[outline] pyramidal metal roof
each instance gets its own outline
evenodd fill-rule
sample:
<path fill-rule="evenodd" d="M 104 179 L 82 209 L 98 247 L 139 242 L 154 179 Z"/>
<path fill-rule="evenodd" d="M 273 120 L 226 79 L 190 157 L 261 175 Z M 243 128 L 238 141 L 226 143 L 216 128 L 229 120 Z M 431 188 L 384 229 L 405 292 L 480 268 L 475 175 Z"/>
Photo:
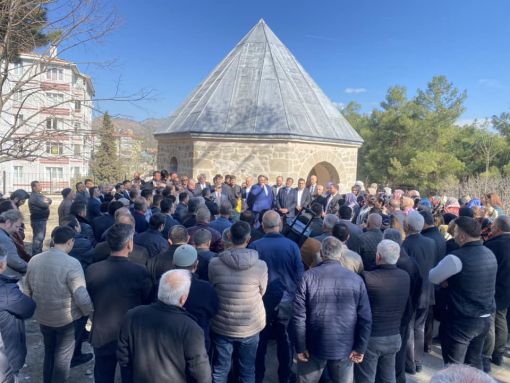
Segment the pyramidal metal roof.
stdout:
<path fill-rule="evenodd" d="M 317 141 L 329 141 L 360 145 L 363 140 L 303 68 L 291 53 L 266 24 L 264 20 L 260 20 L 203 82 L 193 92 L 188 98 L 171 116 L 170 125 L 154 134 L 183 134 L 188 133 L 227 136 L 299 139 Z"/>

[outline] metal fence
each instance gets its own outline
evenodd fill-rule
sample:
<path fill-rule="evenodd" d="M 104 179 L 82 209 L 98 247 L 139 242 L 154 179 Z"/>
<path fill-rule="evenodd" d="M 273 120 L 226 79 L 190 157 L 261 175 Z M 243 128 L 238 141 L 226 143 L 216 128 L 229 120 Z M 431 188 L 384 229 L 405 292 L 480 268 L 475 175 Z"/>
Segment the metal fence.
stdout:
<path fill-rule="evenodd" d="M 36 172 L 23 172 L 23 173 L 4 170 L 0 170 L 0 191 L 3 195 L 7 195 L 18 189 L 31 190 L 31 186 L 30 185 L 32 181 L 37 181 L 41 184 L 43 193 L 52 194 L 58 194 L 63 189 L 69 187 L 73 188 L 77 181 L 83 181 L 83 179 L 88 178 L 88 175 L 82 175 L 74 171 L 67 171 L 61 168 L 47 167 L 44 171 Z"/>

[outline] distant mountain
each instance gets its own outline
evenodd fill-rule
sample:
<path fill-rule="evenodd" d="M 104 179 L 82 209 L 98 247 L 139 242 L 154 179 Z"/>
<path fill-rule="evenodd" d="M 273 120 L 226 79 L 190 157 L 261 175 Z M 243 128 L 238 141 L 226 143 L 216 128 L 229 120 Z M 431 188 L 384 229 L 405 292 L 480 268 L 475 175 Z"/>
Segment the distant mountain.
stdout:
<path fill-rule="evenodd" d="M 142 145 L 144 149 L 152 148 L 154 149 L 158 146 L 153 134 L 156 130 L 169 126 L 170 117 L 167 118 L 152 118 L 141 121 L 137 121 L 125 118 L 112 118 L 112 122 L 117 130 L 131 129 L 136 136 L 142 137 L 143 141 Z M 99 128 L 101 125 L 102 118 L 100 116 L 94 120 L 93 125 L 94 127 Z"/>

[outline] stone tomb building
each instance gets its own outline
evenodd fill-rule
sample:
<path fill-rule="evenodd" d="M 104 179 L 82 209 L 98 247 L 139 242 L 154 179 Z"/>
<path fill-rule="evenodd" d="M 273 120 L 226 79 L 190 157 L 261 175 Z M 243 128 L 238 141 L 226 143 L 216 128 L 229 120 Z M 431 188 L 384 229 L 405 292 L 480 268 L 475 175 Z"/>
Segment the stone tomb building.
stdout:
<path fill-rule="evenodd" d="M 296 184 L 299 177 L 306 178 L 315 173 L 322 185 L 331 180 L 349 186 L 356 182 L 357 152 L 363 141 L 357 133 L 262 19 L 252 29 L 173 114 L 168 127 L 155 133 L 158 144 L 158 167 L 195 177 L 204 172 L 210 181 L 215 174 L 235 174 L 238 178 L 266 174 L 272 183 L 277 175 L 292 176 Z"/>

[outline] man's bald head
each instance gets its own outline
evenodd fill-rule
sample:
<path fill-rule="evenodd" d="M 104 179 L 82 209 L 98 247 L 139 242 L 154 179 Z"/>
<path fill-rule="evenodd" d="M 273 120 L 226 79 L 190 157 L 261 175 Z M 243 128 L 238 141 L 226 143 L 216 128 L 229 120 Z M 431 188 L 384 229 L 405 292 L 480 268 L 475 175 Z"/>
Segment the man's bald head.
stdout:
<path fill-rule="evenodd" d="M 372 213 L 371 215 L 370 213 L 367 219 L 367 227 L 370 229 L 380 229 L 382 225 L 382 217 L 380 214 L 376 213 Z"/>
<path fill-rule="evenodd" d="M 265 212 L 263 216 L 262 221 L 263 228 L 266 233 L 269 232 L 279 232 L 280 230 L 281 221 L 280 217 L 278 213 L 272 210 L 268 210 L 270 211 Z"/>

